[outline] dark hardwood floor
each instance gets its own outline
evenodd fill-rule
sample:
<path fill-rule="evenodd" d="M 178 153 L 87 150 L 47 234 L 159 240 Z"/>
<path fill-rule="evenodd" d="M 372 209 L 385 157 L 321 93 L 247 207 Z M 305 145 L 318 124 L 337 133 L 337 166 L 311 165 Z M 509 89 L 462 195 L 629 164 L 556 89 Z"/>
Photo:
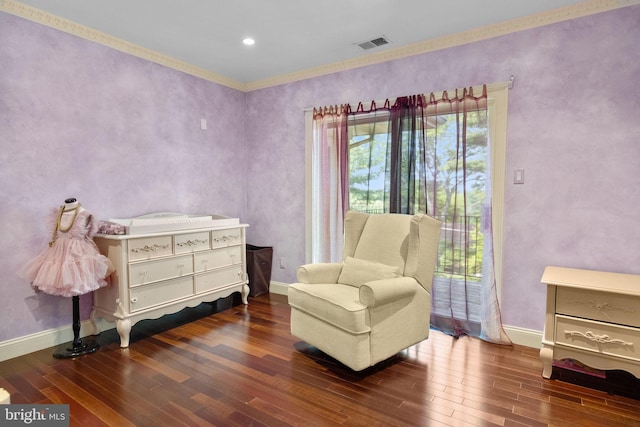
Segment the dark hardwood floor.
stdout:
<path fill-rule="evenodd" d="M 0 363 L 0 385 L 11 393 L 12 403 L 69 403 L 72 426 L 353 426 L 640 426 L 640 401 L 554 380 L 542 379 L 538 350 L 520 346 L 497 346 L 466 337 L 455 339 L 433 330 L 428 340 L 412 347 L 388 361 L 361 373 L 355 373 L 289 334 L 289 310 L 285 296 L 270 294 L 251 299 L 248 306 L 227 304 L 227 308 L 212 315 L 212 305 L 207 304 L 153 321 L 140 322 L 133 328 L 130 348 L 120 349 L 117 334 L 112 330 L 100 334 L 101 347 L 97 352 L 74 360 L 54 359 L 51 348 Z"/>

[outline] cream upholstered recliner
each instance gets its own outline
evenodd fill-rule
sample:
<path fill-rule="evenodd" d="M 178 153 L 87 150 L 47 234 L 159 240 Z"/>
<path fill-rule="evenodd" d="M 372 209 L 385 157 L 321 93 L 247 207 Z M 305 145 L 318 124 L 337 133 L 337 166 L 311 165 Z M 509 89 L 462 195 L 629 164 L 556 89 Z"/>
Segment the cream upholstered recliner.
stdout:
<path fill-rule="evenodd" d="M 314 346 L 356 371 L 362 370 L 388 358 L 406 348 L 427 338 L 430 324 L 431 289 L 441 225 L 440 221 L 426 215 L 374 214 L 347 212 L 345 218 L 345 237 L 343 262 L 302 265 L 297 272 L 298 283 L 289 285 L 288 298 L 291 309 L 291 334 Z"/>

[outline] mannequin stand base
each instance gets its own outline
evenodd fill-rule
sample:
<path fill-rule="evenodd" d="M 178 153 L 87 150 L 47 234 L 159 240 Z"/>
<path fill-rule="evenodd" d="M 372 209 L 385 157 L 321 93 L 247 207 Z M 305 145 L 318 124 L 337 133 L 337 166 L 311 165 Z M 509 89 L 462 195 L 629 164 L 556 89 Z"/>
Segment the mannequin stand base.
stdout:
<path fill-rule="evenodd" d="M 60 346 L 54 351 L 53 356 L 60 359 L 73 358 L 92 353 L 98 350 L 99 344 L 96 339 L 91 338 L 87 338 L 83 340 L 79 340 L 79 342 L 74 345 L 74 343 L 69 343 Z"/>

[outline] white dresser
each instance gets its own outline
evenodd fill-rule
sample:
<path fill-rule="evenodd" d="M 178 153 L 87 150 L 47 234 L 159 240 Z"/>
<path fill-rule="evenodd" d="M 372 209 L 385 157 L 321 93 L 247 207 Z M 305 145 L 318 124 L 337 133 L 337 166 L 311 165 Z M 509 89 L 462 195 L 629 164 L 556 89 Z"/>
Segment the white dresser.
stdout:
<path fill-rule="evenodd" d="M 116 323 L 121 347 L 128 347 L 131 328 L 140 320 L 158 318 L 164 315 L 177 312 L 186 307 L 193 307 L 203 302 L 209 302 L 228 296 L 237 291 L 241 292 L 243 304 L 247 304 L 249 289 L 247 282 L 245 252 L 245 223 L 231 226 L 134 235 L 95 235 L 94 240 L 101 252 L 110 258 L 116 268 L 111 277 L 111 284 L 94 292 L 94 306 L 90 317 L 98 334 L 101 329 L 97 322 L 101 318 Z"/>
<path fill-rule="evenodd" d="M 622 274 L 556 267 L 546 267 L 541 282 L 547 285 L 547 305 L 543 339 L 540 355 L 543 365 L 543 377 L 551 378 L 553 360 L 573 359 L 593 368 L 604 370 L 624 370 L 640 378 L 640 275 Z"/>

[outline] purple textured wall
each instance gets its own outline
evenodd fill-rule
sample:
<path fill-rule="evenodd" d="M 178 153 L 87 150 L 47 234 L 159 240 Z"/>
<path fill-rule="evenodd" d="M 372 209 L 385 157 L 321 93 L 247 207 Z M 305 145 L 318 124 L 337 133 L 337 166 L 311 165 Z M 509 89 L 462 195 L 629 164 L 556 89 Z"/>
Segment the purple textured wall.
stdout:
<path fill-rule="evenodd" d="M 245 206 L 245 94 L 5 13 L 0 12 L 0 178 L 1 185 L 0 232 L 6 244 L 0 245 L 0 341 L 70 324 L 72 314 L 70 299 L 37 294 L 15 273 L 24 263 L 45 248 L 52 231 L 45 226 L 45 214 L 69 197 L 75 197 L 98 218 L 125 217 L 160 211 L 219 214 L 244 217 Z M 82 318 L 87 318 L 92 302 L 91 294 L 81 297 Z M 200 118 L 207 118 L 208 130 L 200 130 Z"/>
<path fill-rule="evenodd" d="M 274 246 L 274 259 L 288 258 L 287 270 L 274 269 L 274 280 L 290 282 L 295 280 L 295 267 L 304 262 L 304 136 L 303 111 L 305 107 L 384 98 L 507 80 L 511 74 L 517 78 L 509 95 L 507 158 L 506 162 L 503 321 L 507 325 L 541 331 L 544 323 L 545 288 L 539 281 L 546 264 L 640 274 L 640 228 L 638 217 L 640 202 L 640 86 L 637 79 L 640 74 L 640 5 L 626 8 L 512 34 L 480 42 L 253 92 L 247 95 L 248 151 L 259 161 L 248 164 L 248 181 L 256 184 L 247 189 L 248 219 L 254 228 L 255 239 Z M 512 179 L 514 169 L 525 169 L 526 184 L 514 186 Z"/>
<path fill-rule="evenodd" d="M 640 88 L 636 82 L 640 71 L 640 5 L 630 7 L 462 46 L 244 94 L 0 12 L 0 195 L 0 227 L 5 243 L 0 249 L 1 341 L 70 323 L 71 309 L 68 299 L 37 295 L 14 272 L 46 245 L 51 233 L 42 223 L 45 212 L 73 195 L 100 218 L 129 216 L 164 210 L 233 215 L 250 224 L 249 243 L 274 246 L 273 281 L 292 282 L 296 266 L 304 262 L 304 107 L 374 99 L 508 80 L 509 75 L 516 75 L 515 88 L 509 92 L 503 310 L 505 325 L 542 330 L 545 288 L 539 283 L 543 268 L 549 264 L 640 274 L 640 229 L 636 214 L 640 201 Z M 526 184 L 514 186 L 509 179 L 514 169 L 526 169 Z M 91 298 L 83 298 L 83 319 L 90 309 Z M 200 118 L 207 118 L 209 130 L 200 131 Z M 287 258 L 287 269 L 277 267 L 279 257 Z"/>

